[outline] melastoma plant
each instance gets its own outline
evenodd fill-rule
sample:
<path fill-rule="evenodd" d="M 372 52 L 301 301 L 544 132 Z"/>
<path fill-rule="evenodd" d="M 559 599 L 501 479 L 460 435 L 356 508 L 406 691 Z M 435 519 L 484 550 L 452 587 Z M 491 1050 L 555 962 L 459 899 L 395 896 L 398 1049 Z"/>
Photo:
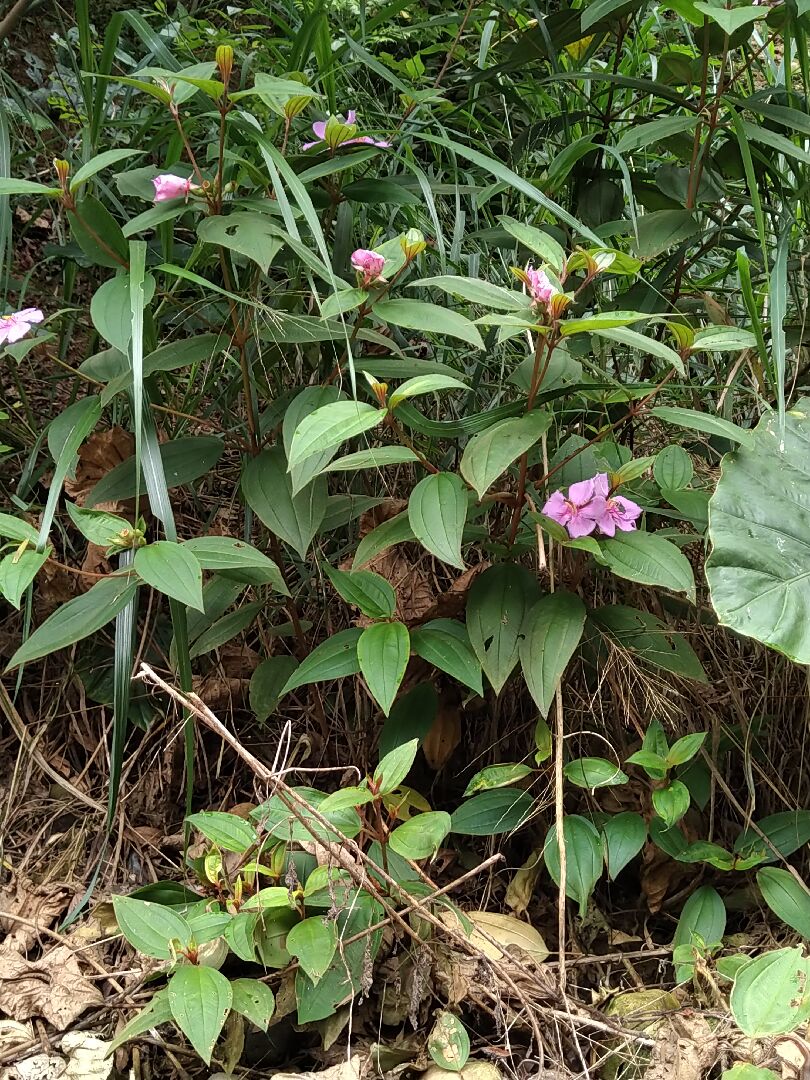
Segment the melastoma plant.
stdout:
<path fill-rule="evenodd" d="M 51 201 L 96 284 L 88 312 L 97 349 L 78 365 L 76 400 L 51 420 L 37 459 L 52 472 L 46 504 L 0 515 L 0 533 L 10 545 L 0 564 L 0 589 L 14 607 L 26 602 L 46 561 L 58 555 L 66 533 L 105 547 L 111 567 L 46 618 L 27 623 L 10 671 L 87 641 L 113 622 L 110 816 L 115 808 L 126 731 L 133 717 L 131 673 L 138 648 L 185 693 L 212 650 L 253 629 L 268 650 L 252 679 L 250 705 L 261 722 L 283 717 L 290 700 L 308 704 L 325 739 L 340 684 L 361 717 L 381 726 L 382 760 L 373 775 L 334 793 L 317 786 L 274 795 L 245 822 L 222 813 L 190 817 L 210 846 L 194 864 L 200 888 L 167 906 L 142 896 L 115 901 L 119 925 L 138 949 L 165 963 L 171 980 L 128 1035 L 173 1017 L 207 1059 L 230 1009 L 265 1026 L 274 1005 L 265 984 L 228 979 L 209 963 L 212 951 L 279 968 L 296 956 L 299 1021 L 324 1018 L 361 987 L 380 943 L 381 880 L 388 906 L 410 907 L 422 868 L 451 836 L 492 836 L 523 827 L 535 812 L 532 788 L 553 753 L 566 783 L 592 791 L 591 816 L 558 814 L 543 847 L 544 864 L 584 914 L 598 879 L 616 876 L 650 838 L 669 856 L 737 874 L 794 850 L 808 838 L 806 811 L 742 837 L 736 851 L 689 842 L 677 826 L 692 803 L 704 806 L 709 787 L 699 734 L 673 744 L 652 724 L 631 766 L 649 788 L 652 816 L 601 811 L 600 791 L 629 782 L 620 762 L 607 757 L 567 758 L 563 707 L 564 671 L 583 649 L 593 659 L 611 642 L 677 679 L 706 681 L 701 662 L 662 606 L 646 611 L 646 588 L 689 617 L 698 587 L 686 548 L 700 549 L 711 522 L 710 584 L 722 619 L 808 662 L 807 624 L 796 620 L 798 574 L 807 575 L 805 551 L 788 567 L 774 555 L 773 532 L 784 502 L 810 506 L 799 450 L 807 444 L 805 407 L 752 430 L 665 403 L 697 355 L 750 347 L 754 335 L 733 326 L 700 327 L 677 313 L 625 310 L 621 297 L 642 269 L 629 248 L 611 247 L 527 181 L 483 157 L 500 183 L 487 196 L 494 237 L 483 269 L 462 234 L 450 243 L 435 208 L 442 186 L 422 168 L 433 137 L 429 104 L 409 103 L 407 126 L 359 132 L 355 112 L 336 117 L 298 71 L 282 78 L 259 72 L 236 90 L 233 51 L 223 47 L 214 62 L 173 70 L 146 67 L 122 79 L 134 110 L 173 129 L 160 154 L 116 147 L 75 162 L 56 161 L 54 184 L 2 180 L 0 193 Z M 523 685 L 537 725 L 529 762 L 495 764 L 478 774 L 453 812 L 433 807 L 406 783 L 417 747 L 437 712 L 431 685 L 402 688 L 413 658 L 469 701 Z M 134 453 L 73 502 L 63 488 L 88 437 L 115 418 L 132 428 Z M 723 935 L 726 910 L 714 889 L 682 917 L 679 962 L 685 977 Z M 404 547 L 429 560 L 437 589 L 457 602 L 411 610 L 381 556 Z M 713 501 L 685 448 L 659 434 L 670 428 L 705 430 L 736 446 Z M 387 876 L 357 881 L 304 856 L 324 827 L 350 839 Z M 234 503 L 228 529 L 184 535 L 174 511 L 189 489 Z M 13 362 L 25 363 L 30 345 L 53 339 L 38 307 L 0 318 L 0 338 Z M 655 418 L 661 447 L 655 455 L 634 457 L 629 432 Z M 194 794 L 194 719 L 186 714 L 186 803 Z M 794 925 L 767 867 L 767 901 Z M 203 994 L 218 1006 L 196 1019 L 188 1004 Z M 778 472 L 777 461 L 794 463 L 795 488 Z M 781 603 L 784 616 L 767 630 L 768 612 Z M 567 870 L 560 867 L 559 832 L 565 837 Z M 335 951 L 339 932 L 358 946 Z"/>

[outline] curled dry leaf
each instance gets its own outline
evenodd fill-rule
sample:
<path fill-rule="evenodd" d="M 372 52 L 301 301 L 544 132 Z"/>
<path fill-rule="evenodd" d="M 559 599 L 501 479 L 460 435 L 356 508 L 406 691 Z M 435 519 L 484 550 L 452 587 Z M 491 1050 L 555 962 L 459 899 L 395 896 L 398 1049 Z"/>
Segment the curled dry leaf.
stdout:
<path fill-rule="evenodd" d="M 35 962 L 29 961 L 4 945 L 0 945 L 0 1011 L 20 1022 L 36 1016 L 44 1017 L 58 1031 L 64 1031 L 88 1008 L 102 1004 L 103 998 L 99 989 L 82 974 L 77 958 L 71 950 L 64 946 L 57 947 Z"/>
<path fill-rule="evenodd" d="M 533 851 L 521 868 L 517 871 L 507 887 L 505 902 L 516 916 L 522 916 L 526 911 L 535 891 L 536 884 L 544 866 L 542 847 Z"/>
<path fill-rule="evenodd" d="M 454 703 L 440 702 L 435 720 L 422 745 L 422 749 L 429 766 L 436 771 L 440 770 L 447 762 L 461 741 L 461 715 L 459 707 Z"/>
<path fill-rule="evenodd" d="M 68 1060 L 64 1077 L 73 1080 L 106 1080 L 111 1075 L 114 1062 L 112 1056 L 106 1057 L 109 1043 L 92 1032 L 67 1032 L 61 1041 L 60 1047 L 63 1054 L 67 1054 Z"/>
<path fill-rule="evenodd" d="M 134 454 L 134 436 L 118 426 L 92 434 L 79 450 L 79 458 L 74 475 L 66 479 L 64 487 L 67 494 L 81 506 L 96 483 L 116 466 Z M 120 510 L 118 503 L 98 505 L 95 509 Z"/>
<path fill-rule="evenodd" d="M 657 1031 L 655 1044 L 650 1053 L 649 1065 L 645 1074 L 645 1080 L 702 1080 L 717 1062 L 719 1054 L 718 1038 L 704 1017 L 695 1012 L 688 1016 L 680 1015 L 665 1022 Z"/>
<path fill-rule="evenodd" d="M 27 879 L 22 879 L 0 890 L 0 928 L 5 934 L 3 947 L 21 953 L 27 952 L 39 939 L 37 929 L 19 922 L 10 916 L 19 915 L 43 928 L 49 928 L 64 912 L 70 897 L 69 890 L 59 884 L 35 885 Z"/>

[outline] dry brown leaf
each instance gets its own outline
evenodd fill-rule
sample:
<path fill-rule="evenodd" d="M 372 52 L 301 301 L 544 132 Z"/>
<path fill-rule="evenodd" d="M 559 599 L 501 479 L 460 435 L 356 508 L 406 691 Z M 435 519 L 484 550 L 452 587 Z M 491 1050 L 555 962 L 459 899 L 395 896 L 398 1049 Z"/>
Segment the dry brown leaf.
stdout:
<path fill-rule="evenodd" d="M 106 1057 L 109 1043 L 92 1032 L 67 1032 L 61 1041 L 60 1048 L 63 1053 L 68 1055 L 67 1069 L 64 1076 L 73 1080 L 107 1080 L 112 1071 L 114 1062 L 112 1056 Z"/>
<path fill-rule="evenodd" d="M 64 485 L 66 493 L 73 498 L 79 505 L 83 505 L 85 498 L 98 481 L 117 465 L 134 454 L 134 440 L 132 434 L 118 426 L 92 434 L 81 448 L 74 476 L 67 478 Z M 118 504 L 104 504 L 103 509 L 114 509 Z"/>
<path fill-rule="evenodd" d="M 322 1071 L 301 1073 L 273 1072 L 273 1080 L 362 1080 L 361 1059 L 358 1054 L 347 1061 L 342 1061 Z"/>
<path fill-rule="evenodd" d="M 475 578 L 492 564 L 488 561 L 483 561 L 467 570 L 454 580 L 450 587 L 438 596 L 435 601 L 422 617 L 425 621 L 437 618 L 459 618 L 465 610 L 467 595 Z"/>
<path fill-rule="evenodd" d="M 0 945 L 0 1010 L 15 1020 L 23 1021 L 36 1016 L 42 1016 L 59 1031 L 64 1031 L 88 1008 L 102 1004 L 104 1000 L 99 989 L 82 975 L 77 958 L 69 948 L 60 945 L 37 961 L 31 962 L 4 945 Z"/>
<path fill-rule="evenodd" d="M 24 1059 L 6 1068 L 0 1069 L 0 1080 L 59 1080 L 66 1076 L 67 1062 L 59 1055 L 39 1053 Z"/>
<path fill-rule="evenodd" d="M 379 525 L 397 515 L 407 508 L 408 504 L 407 500 L 397 499 L 384 499 L 382 502 L 364 512 L 360 517 L 358 526 L 359 538 L 361 539 Z"/>
<path fill-rule="evenodd" d="M 517 871 L 507 887 L 505 901 L 517 917 L 525 913 L 535 891 L 535 887 L 544 865 L 542 847 L 533 851 L 521 868 Z"/>
<path fill-rule="evenodd" d="M 428 765 L 436 771 L 442 768 L 449 759 L 461 740 L 461 717 L 459 708 L 455 705 L 440 703 L 435 720 L 423 743 L 422 748 Z"/>
<path fill-rule="evenodd" d="M 656 1034 L 655 1044 L 650 1053 L 649 1065 L 645 1074 L 645 1080 L 701 1080 L 716 1063 L 718 1056 L 718 1045 L 717 1036 L 703 1016 L 692 1012 L 688 1017 L 682 1014 L 663 1024 Z"/>
<path fill-rule="evenodd" d="M 535 963 L 540 964 L 547 959 L 549 952 L 541 935 L 529 924 L 509 915 L 486 911 L 466 911 L 466 915 L 476 928 L 470 936 L 470 942 L 489 958 L 498 961 L 502 960 L 513 951 L 527 954 Z"/>
<path fill-rule="evenodd" d="M 36 886 L 26 878 L 0 890 L 0 929 L 6 934 L 3 943 L 5 948 L 21 953 L 27 952 L 39 939 L 38 930 L 3 915 L 19 915 L 43 928 L 49 928 L 64 912 L 71 895 L 70 890 L 58 884 Z"/>

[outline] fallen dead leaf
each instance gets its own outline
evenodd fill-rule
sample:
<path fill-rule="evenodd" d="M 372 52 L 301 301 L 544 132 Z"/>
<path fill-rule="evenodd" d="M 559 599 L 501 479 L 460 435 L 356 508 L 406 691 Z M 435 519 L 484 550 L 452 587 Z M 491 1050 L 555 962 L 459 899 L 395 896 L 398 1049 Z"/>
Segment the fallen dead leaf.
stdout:
<path fill-rule="evenodd" d="M 330 1067 L 318 1072 L 298 1072 L 294 1073 L 282 1072 L 273 1072 L 273 1080 L 361 1080 L 361 1069 L 362 1059 L 358 1054 L 347 1061 L 342 1061 Z"/>
<path fill-rule="evenodd" d="M 43 928 L 49 928 L 63 914 L 71 894 L 67 888 L 58 884 L 36 885 L 26 879 L 22 879 L 0 890 L 0 930 L 5 932 L 4 947 L 19 953 L 26 953 L 39 939 L 37 930 L 6 916 L 19 915 Z"/>
<path fill-rule="evenodd" d="M 134 439 L 132 434 L 119 427 L 112 428 L 92 434 L 79 450 L 79 458 L 74 475 L 66 479 L 64 486 L 66 493 L 81 505 L 96 483 L 117 465 L 134 454 Z M 119 509 L 119 503 L 99 505 L 96 509 L 106 509 L 114 512 Z"/>
<path fill-rule="evenodd" d="M 536 964 L 541 964 L 547 959 L 549 952 L 541 935 L 529 924 L 509 915 L 485 911 L 467 911 L 466 915 L 476 927 L 470 938 L 471 943 L 489 958 L 498 961 L 507 957 L 511 951 L 527 954 Z"/>
<path fill-rule="evenodd" d="M 106 1057 L 110 1043 L 91 1032 L 67 1032 L 63 1037 L 60 1046 L 62 1052 L 68 1056 L 67 1068 L 63 1076 L 72 1080 L 106 1080 L 111 1075 L 114 1062 L 112 1056 Z"/>
<path fill-rule="evenodd" d="M 28 961 L 18 953 L 0 944 L 0 1010 L 15 1020 L 21 1021 L 41 1015 L 59 1031 L 63 1031 L 87 1009 L 103 1003 L 103 998 L 99 989 L 82 975 L 77 958 L 69 948 L 60 945 L 35 962 Z"/>
<path fill-rule="evenodd" d="M 544 864 L 542 848 L 538 848 L 533 851 L 521 868 L 517 871 L 507 887 L 505 898 L 506 903 L 516 916 L 520 916 L 525 913 L 534 894 L 537 881 L 542 871 Z"/>
<path fill-rule="evenodd" d="M 718 1060 L 718 1043 L 717 1036 L 704 1017 L 696 1013 L 692 1013 L 688 1016 L 681 1014 L 664 1023 L 657 1032 L 655 1044 L 650 1053 L 649 1065 L 645 1074 L 645 1080 L 702 1080 Z"/>
<path fill-rule="evenodd" d="M 66 1076 L 67 1062 L 59 1055 L 46 1054 L 40 1053 L 24 1059 L 9 1067 L 0 1069 L 0 1080 L 57 1080 Z"/>

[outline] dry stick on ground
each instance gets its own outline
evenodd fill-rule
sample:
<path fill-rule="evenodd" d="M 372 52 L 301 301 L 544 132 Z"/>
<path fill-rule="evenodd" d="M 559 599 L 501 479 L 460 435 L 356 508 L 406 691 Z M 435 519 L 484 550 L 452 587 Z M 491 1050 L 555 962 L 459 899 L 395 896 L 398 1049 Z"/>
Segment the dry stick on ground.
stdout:
<path fill-rule="evenodd" d="M 273 787 L 286 807 L 335 860 L 336 864 L 347 870 L 357 884 L 366 889 L 376 886 L 358 862 L 368 867 L 389 887 L 401 892 L 402 888 L 384 869 L 376 865 L 353 840 L 340 834 L 333 824 L 284 782 L 281 777 L 248 752 L 195 693 L 183 694 L 160 677 L 147 664 L 142 663 L 136 678 L 158 687 L 201 720 L 227 743 L 261 780 Z M 561 1021 L 574 1022 L 612 1036 L 619 1036 L 644 1046 L 654 1046 L 653 1040 L 586 1014 L 576 1014 L 542 1005 L 532 1005 L 510 975 L 467 939 L 442 922 L 420 901 L 412 905 L 421 917 L 461 949 L 485 965 L 492 973 L 496 981 L 500 980 L 511 989 L 526 1011 L 539 1052 L 543 1049 L 541 1034 L 534 1013 L 535 1009 Z M 424 942 L 384 895 L 377 892 L 376 897 L 388 911 L 390 920 L 397 923 L 417 946 L 424 946 Z M 338 838 L 337 843 L 324 840 L 313 827 L 312 820 Z M 533 973 L 515 961 L 516 965 L 534 978 Z M 489 939 L 502 953 L 503 949 L 496 941 Z"/>

